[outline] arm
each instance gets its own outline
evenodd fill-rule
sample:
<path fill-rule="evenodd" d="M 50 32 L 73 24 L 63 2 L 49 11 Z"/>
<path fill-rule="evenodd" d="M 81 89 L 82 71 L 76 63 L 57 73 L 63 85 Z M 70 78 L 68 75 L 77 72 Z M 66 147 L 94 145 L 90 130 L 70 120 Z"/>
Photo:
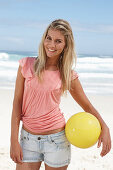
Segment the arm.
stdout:
<path fill-rule="evenodd" d="M 13 160 L 17 163 L 21 163 L 22 157 L 22 153 L 21 148 L 18 141 L 19 126 L 21 117 L 22 109 L 23 92 L 24 90 L 24 78 L 21 73 L 21 68 L 20 65 L 18 71 L 17 76 L 15 90 L 14 98 L 13 103 L 12 115 L 11 122 L 11 142 L 10 155 Z"/>
<path fill-rule="evenodd" d="M 99 121 L 101 125 L 102 130 L 101 133 L 100 138 L 99 136 L 98 147 L 102 146 L 101 145 L 101 143 L 103 143 L 102 152 L 101 151 L 101 156 L 104 156 L 110 151 L 111 147 L 111 141 L 109 129 L 104 121 L 98 112 L 93 106 L 90 102 L 85 94 L 81 85 L 79 79 L 75 79 L 71 81 L 71 86 L 70 93 L 76 102 L 82 107 L 85 112 L 88 112 L 94 115 Z"/>

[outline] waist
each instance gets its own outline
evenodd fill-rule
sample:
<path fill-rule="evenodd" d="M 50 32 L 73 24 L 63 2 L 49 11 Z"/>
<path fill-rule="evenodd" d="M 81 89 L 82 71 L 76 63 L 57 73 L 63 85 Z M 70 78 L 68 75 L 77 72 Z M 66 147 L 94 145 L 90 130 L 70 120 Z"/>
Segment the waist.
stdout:
<path fill-rule="evenodd" d="M 57 133 L 63 131 L 65 128 L 65 126 L 64 126 L 60 128 L 48 131 L 40 133 L 36 133 L 31 131 L 28 129 L 23 125 L 22 128 L 26 131 L 34 135 L 47 135 Z"/>

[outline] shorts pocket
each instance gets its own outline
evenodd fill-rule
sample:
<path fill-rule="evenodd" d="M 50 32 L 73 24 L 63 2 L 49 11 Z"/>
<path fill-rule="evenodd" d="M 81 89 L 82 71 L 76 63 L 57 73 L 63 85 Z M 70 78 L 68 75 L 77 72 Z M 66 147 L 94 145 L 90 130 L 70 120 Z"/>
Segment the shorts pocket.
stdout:
<path fill-rule="evenodd" d="M 31 151 L 36 151 L 37 149 L 37 141 L 32 139 L 32 138 L 29 137 L 25 135 L 21 135 L 20 138 L 20 144 L 23 149 Z"/>
<path fill-rule="evenodd" d="M 56 145 L 57 148 L 60 149 L 65 149 L 70 147 L 70 143 L 69 142 L 65 136 L 66 135 L 62 135 L 62 136 L 55 137 L 51 137 L 51 142 Z"/>

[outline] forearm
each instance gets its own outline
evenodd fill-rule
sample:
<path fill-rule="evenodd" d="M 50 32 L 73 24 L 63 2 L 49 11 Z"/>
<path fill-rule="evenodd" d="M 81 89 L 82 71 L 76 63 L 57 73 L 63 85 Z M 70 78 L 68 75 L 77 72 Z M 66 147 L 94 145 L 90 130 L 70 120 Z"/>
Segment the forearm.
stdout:
<path fill-rule="evenodd" d="M 22 103 L 18 101 L 14 101 L 13 106 L 12 114 L 11 125 L 11 142 L 14 141 L 18 141 L 18 137 L 19 129 L 20 122 L 22 109 L 21 110 L 22 106 Z"/>

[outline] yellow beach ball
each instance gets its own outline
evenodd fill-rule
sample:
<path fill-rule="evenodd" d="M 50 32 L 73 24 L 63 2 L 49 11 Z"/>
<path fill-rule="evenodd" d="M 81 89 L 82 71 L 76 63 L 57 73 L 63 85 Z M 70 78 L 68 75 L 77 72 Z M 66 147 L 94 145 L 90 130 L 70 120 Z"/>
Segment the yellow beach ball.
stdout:
<path fill-rule="evenodd" d="M 97 118 L 91 114 L 86 112 L 82 112 L 75 114 L 73 116 L 72 115 L 68 121 L 67 121 L 65 129 L 66 136 L 69 142 L 73 145 L 80 148 L 88 148 L 92 146 L 97 142 L 101 132 L 101 127 L 99 122 Z"/>

